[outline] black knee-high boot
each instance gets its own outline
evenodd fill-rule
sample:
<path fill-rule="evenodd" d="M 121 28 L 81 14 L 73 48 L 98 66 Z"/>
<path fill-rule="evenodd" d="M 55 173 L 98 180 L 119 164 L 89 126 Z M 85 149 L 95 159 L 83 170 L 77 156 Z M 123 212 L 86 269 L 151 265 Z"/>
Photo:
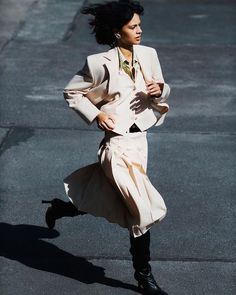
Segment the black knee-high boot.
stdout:
<path fill-rule="evenodd" d="M 78 215 L 82 215 L 86 214 L 86 212 L 80 211 L 70 202 L 65 202 L 62 200 L 55 198 L 54 200 L 48 201 L 42 200 L 42 203 L 50 203 L 51 205 L 47 210 L 45 216 L 46 223 L 49 229 L 53 229 L 55 225 L 55 221 L 60 218 L 66 216 L 68 216 L 73 217 Z"/>
<path fill-rule="evenodd" d="M 160 288 L 157 284 L 152 274 L 151 269 L 151 265 L 149 264 L 150 258 L 150 231 L 145 232 L 147 233 L 135 238 L 130 234 L 130 252 L 132 256 L 132 260 L 134 269 L 135 270 L 134 277 L 138 282 L 138 286 L 141 292 L 146 295 L 167 295 L 167 293 Z"/>

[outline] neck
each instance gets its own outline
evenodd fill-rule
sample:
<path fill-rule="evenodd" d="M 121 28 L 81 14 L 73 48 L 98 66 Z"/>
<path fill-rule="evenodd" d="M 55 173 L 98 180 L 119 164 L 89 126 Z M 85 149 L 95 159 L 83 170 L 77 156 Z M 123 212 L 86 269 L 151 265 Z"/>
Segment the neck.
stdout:
<path fill-rule="evenodd" d="M 124 57 L 129 61 L 133 60 L 132 59 L 133 51 L 133 47 L 132 45 L 130 46 L 119 44 L 118 45 L 118 46 Z"/>

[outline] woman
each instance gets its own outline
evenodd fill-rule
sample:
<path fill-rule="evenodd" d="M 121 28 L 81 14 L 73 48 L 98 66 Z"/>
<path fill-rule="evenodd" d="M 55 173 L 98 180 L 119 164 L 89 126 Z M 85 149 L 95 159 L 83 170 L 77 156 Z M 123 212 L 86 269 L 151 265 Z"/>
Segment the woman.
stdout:
<path fill-rule="evenodd" d="M 147 160 L 147 143 L 146 134 L 148 128 L 162 124 L 169 107 L 165 102 L 170 92 L 170 88 L 164 81 L 157 54 L 155 49 L 140 45 L 142 32 L 140 17 L 143 13 L 143 7 L 136 1 L 114 1 L 103 4 L 95 4 L 82 9 L 82 13 L 94 15 L 90 23 L 98 43 L 108 45 L 112 48 L 109 51 L 88 56 L 84 66 L 72 79 L 64 90 L 64 96 L 70 107 L 89 123 L 97 122 L 98 127 L 106 133 L 98 151 L 99 162 L 75 171 L 64 180 L 66 192 L 70 200 L 68 203 L 57 199 L 50 201 L 42 201 L 53 204 L 46 212 L 46 221 L 49 228 L 54 228 L 55 220 L 63 216 L 74 216 L 88 213 L 106 218 L 110 222 L 116 223 L 128 229 L 130 234 L 130 250 L 135 271 L 134 276 L 143 294 L 167 294 L 157 284 L 151 272 L 150 259 L 150 227 L 161 220 L 166 214 L 166 206 L 161 196 L 152 185 L 146 174 Z"/>

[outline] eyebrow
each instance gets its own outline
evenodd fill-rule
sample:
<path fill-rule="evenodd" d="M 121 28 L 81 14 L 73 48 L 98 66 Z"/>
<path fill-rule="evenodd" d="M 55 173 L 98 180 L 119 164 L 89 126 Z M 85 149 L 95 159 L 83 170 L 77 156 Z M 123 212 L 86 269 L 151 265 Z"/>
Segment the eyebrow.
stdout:
<path fill-rule="evenodd" d="M 141 22 L 137 24 L 132 24 L 128 26 L 132 26 L 130 27 L 135 26 L 136 26 L 141 24 Z"/>

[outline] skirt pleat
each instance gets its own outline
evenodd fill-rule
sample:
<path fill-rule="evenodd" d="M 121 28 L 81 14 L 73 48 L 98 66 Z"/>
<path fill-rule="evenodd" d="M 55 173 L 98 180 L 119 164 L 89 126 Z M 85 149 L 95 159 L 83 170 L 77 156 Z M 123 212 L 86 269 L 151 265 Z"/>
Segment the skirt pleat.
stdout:
<path fill-rule="evenodd" d="M 146 173 L 147 165 L 147 143 L 146 132 L 130 133 L 126 135 L 118 135 L 110 132 L 106 134 L 98 153 L 99 162 L 90 165 L 77 170 L 64 179 L 65 190 L 69 198 L 78 209 L 98 217 L 105 217 L 109 222 L 118 224 L 123 227 L 127 228 L 134 237 L 144 234 L 153 224 L 158 222 L 165 217 L 167 210 L 163 198 L 151 183 Z"/>

